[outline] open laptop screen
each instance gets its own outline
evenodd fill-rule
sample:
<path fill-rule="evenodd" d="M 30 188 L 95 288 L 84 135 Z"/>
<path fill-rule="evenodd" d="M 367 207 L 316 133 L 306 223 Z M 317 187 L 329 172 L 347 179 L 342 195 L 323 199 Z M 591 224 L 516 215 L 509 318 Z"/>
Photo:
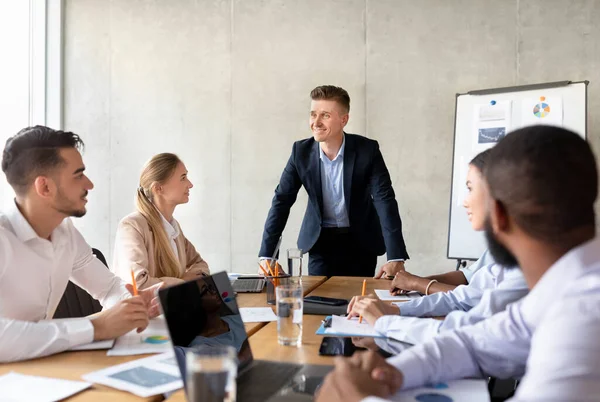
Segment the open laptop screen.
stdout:
<path fill-rule="evenodd" d="M 234 293 L 226 272 L 221 272 L 211 276 L 204 277 L 160 290 L 159 297 L 172 342 L 182 371 L 183 378 L 185 378 L 184 365 L 182 359 L 186 348 L 203 345 L 209 346 L 228 345 L 232 346 L 238 351 L 239 369 L 243 369 L 247 365 L 252 362 L 253 358 L 244 324 L 241 317 Z"/>

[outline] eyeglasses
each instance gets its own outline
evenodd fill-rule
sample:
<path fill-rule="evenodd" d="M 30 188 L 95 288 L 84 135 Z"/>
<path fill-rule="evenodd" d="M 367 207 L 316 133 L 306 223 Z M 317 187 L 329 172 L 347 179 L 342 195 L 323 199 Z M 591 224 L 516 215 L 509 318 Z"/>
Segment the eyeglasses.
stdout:
<path fill-rule="evenodd" d="M 218 295 L 218 290 L 215 286 L 215 285 L 211 283 L 207 283 L 203 281 L 203 285 L 200 292 L 200 298 L 201 298 L 208 293 L 214 294 Z"/>

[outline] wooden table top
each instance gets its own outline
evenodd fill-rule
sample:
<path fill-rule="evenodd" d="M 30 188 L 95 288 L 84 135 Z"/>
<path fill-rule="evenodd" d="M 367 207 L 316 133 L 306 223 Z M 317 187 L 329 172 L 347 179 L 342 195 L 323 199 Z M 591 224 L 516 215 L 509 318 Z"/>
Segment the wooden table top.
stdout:
<path fill-rule="evenodd" d="M 82 381 L 81 376 L 85 374 L 119 364 L 145 357 L 151 355 L 123 356 L 106 356 L 106 349 L 96 351 L 88 351 L 66 352 L 42 358 L 20 362 L 4 364 L 0 364 L 0 375 L 13 371 L 23 374 L 33 375 L 72 380 Z M 122 401 L 159 401 L 163 400 L 162 394 L 149 398 L 142 398 L 129 393 L 94 383 L 91 388 L 71 397 L 67 401 L 105 401 L 109 400 Z M 238 294 L 238 304 L 242 307 L 267 307 L 265 290 L 261 293 L 246 293 Z M 318 277 L 303 277 L 304 295 L 309 293 L 326 281 L 326 277 L 320 276 Z M 249 323 L 244 325 L 250 336 L 254 335 L 267 324 L 263 323 Z"/>
<path fill-rule="evenodd" d="M 107 350 L 98 350 L 96 351 L 88 351 L 66 352 L 46 357 L 15 363 L 0 364 L 0 375 L 6 374 L 12 371 L 22 374 L 56 378 L 78 381 L 82 381 L 81 376 L 85 374 L 111 366 L 124 363 L 151 355 L 123 356 L 106 356 Z M 66 400 L 75 402 L 84 401 L 106 401 L 110 400 L 123 401 L 160 401 L 164 398 L 160 395 L 148 398 L 142 398 L 127 392 L 118 390 L 99 384 L 92 384 L 92 387 Z"/>

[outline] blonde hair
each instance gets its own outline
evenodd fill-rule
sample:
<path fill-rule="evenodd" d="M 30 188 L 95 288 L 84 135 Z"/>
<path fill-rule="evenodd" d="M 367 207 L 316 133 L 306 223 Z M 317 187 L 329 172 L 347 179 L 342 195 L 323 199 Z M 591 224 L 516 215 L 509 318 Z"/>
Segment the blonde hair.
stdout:
<path fill-rule="evenodd" d="M 158 272 L 157 276 L 163 276 L 180 278 L 181 276 L 179 263 L 173 250 L 166 232 L 163 226 L 161 215 L 152 200 L 153 197 L 152 188 L 158 184 L 162 184 L 170 178 L 181 161 L 176 154 L 168 153 L 162 153 L 154 156 L 144 165 L 140 178 L 140 183 L 137 192 L 135 200 L 137 210 L 142 214 L 147 221 L 153 235 L 154 247 L 154 260 Z"/>

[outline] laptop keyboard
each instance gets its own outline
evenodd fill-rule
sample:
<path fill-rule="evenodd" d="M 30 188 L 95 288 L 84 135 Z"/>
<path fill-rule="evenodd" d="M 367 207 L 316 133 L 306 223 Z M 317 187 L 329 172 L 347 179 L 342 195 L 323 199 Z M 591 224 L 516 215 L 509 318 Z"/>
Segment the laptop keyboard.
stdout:
<path fill-rule="evenodd" d="M 239 293 L 246 292 L 261 292 L 264 286 L 264 279 L 239 279 L 232 282 L 232 286 L 234 291 Z"/>
<path fill-rule="evenodd" d="M 279 391 L 282 387 L 293 379 L 295 375 L 302 369 L 301 365 L 262 361 L 255 361 L 251 368 L 240 376 L 237 383 L 237 388 L 238 401 L 245 402 L 265 401 Z"/>

